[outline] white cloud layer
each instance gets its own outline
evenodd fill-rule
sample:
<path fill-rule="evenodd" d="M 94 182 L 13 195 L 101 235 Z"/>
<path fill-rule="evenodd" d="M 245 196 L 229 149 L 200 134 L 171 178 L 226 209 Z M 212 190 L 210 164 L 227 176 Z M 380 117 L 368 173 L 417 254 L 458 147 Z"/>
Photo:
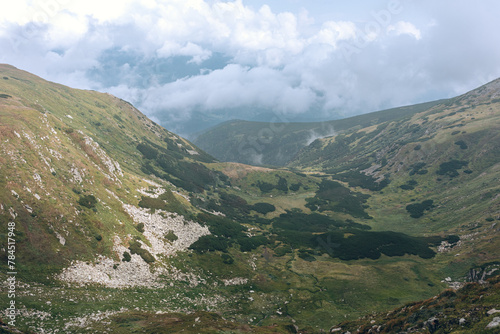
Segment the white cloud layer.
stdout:
<path fill-rule="evenodd" d="M 325 0 L 284 2 L 275 0 L 224 1 L 220 0 L 86 0 L 17 0 L 3 6 L 0 15 L 0 60 L 52 80 L 75 87 L 108 91 L 132 102 L 147 114 L 158 118 L 166 127 L 186 133 L 194 129 L 184 125 L 202 114 L 221 121 L 234 117 L 258 118 L 259 113 L 266 112 L 300 118 L 326 119 L 455 95 L 500 76 L 500 44 L 495 42 L 500 23 L 495 14 L 500 11 L 500 2 L 485 0 L 478 3 L 462 0 L 429 1 L 393 0 L 362 1 L 349 5 Z"/>

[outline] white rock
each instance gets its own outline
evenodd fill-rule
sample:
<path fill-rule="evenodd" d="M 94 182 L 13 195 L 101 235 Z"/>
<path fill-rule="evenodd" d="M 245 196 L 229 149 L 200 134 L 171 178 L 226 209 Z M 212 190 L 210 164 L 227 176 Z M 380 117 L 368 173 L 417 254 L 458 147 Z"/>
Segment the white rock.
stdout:
<path fill-rule="evenodd" d="M 500 326 L 500 317 L 495 317 L 486 327 L 486 329 L 490 329 L 495 328 Z"/>

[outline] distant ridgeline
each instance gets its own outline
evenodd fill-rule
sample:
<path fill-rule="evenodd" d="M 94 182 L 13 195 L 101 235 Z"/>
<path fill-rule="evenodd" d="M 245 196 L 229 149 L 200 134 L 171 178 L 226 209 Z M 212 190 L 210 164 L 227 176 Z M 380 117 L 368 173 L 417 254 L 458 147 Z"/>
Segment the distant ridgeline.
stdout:
<path fill-rule="evenodd" d="M 366 127 L 401 118 L 426 110 L 446 100 L 440 100 L 414 105 L 390 109 L 337 120 L 321 122 L 301 122 L 278 123 L 244 121 L 240 120 L 228 121 L 215 126 L 197 135 L 193 140 L 195 144 L 221 161 L 236 162 L 254 165 L 286 166 L 300 150 L 319 138 L 327 137 L 352 128 Z"/>

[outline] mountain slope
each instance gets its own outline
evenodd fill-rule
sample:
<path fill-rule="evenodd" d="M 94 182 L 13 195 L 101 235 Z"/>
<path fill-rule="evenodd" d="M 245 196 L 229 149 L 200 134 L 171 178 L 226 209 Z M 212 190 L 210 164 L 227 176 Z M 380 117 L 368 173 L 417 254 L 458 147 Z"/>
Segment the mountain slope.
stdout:
<path fill-rule="evenodd" d="M 462 221 L 466 217 L 470 219 L 498 217 L 498 204 L 497 195 L 500 191 L 497 180 L 500 158 L 500 80 L 496 80 L 471 92 L 450 100 L 447 104 L 439 105 L 405 119 L 390 121 L 374 126 L 357 129 L 335 136 L 317 140 L 298 154 L 295 160 L 290 163 L 291 167 L 327 173 L 354 186 L 359 186 L 376 191 L 383 189 L 385 193 L 398 194 L 398 198 L 387 194 L 378 197 L 400 206 L 405 201 L 436 200 L 434 211 L 436 223 L 430 223 L 426 227 L 440 227 Z"/>
<path fill-rule="evenodd" d="M 404 117 L 430 108 L 443 100 L 409 106 L 394 108 L 333 121 L 304 123 L 288 122 L 285 117 L 275 116 L 276 122 L 256 122 L 237 120 L 225 122 L 207 130 L 197 136 L 193 141 L 197 145 L 208 152 L 221 161 L 230 161 L 256 165 L 284 166 L 293 158 L 300 149 L 306 146 L 316 139 L 355 127 L 364 127 Z"/>
<path fill-rule="evenodd" d="M 123 209 L 121 201 L 136 202 L 137 194 L 131 193 L 131 189 L 148 188 L 149 184 L 141 179 L 143 158 L 137 147 L 144 142 L 165 146 L 193 164 L 197 161 L 213 161 L 211 157 L 200 151 L 188 142 L 153 123 L 129 104 L 107 94 L 69 89 L 63 86 L 48 83 L 38 78 L 2 64 L 0 86 L 2 93 L 1 104 L 2 164 L 1 173 L 3 213 L 8 216 L 19 215 L 19 234 L 24 230 L 27 243 L 24 256 L 37 258 L 39 264 L 45 264 L 54 257 L 60 259 L 88 258 L 95 251 L 109 254 L 113 240 L 109 237 L 112 231 L 118 230 L 125 235 L 133 231 L 123 221 L 133 222 Z M 37 221 L 49 221 L 48 225 L 41 227 Z M 84 222 L 86 231 L 80 231 L 79 226 Z"/>

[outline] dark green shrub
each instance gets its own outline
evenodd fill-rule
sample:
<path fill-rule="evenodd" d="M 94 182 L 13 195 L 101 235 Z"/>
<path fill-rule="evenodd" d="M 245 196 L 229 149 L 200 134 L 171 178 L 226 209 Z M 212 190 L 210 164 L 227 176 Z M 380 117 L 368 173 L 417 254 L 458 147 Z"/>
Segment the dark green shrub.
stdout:
<path fill-rule="evenodd" d="M 251 209 L 252 210 L 253 210 L 264 215 L 270 212 L 274 212 L 276 209 L 274 205 L 268 203 L 258 202 L 260 203 L 256 203 L 250 207 Z"/>
<path fill-rule="evenodd" d="M 300 250 L 298 254 L 298 257 L 306 261 L 311 262 L 316 261 L 316 258 L 307 252 Z"/>
<path fill-rule="evenodd" d="M 433 202 L 433 200 L 426 200 L 420 203 L 410 204 L 406 206 L 406 210 L 410 213 L 410 217 L 414 218 L 418 218 L 422 216 L 423 216 L 425 210 L 426 211 L 431 209 L 434 207 Z"/>
<path fill-rule="evenodd" d="M 159 198 L 154 198 L 145 196 L 141 196 L 141 200 L 138 204 L 138 206 L 142 208 L 157 209 L 165 209 L 166 205 L 165 201 Z"/>
<path fill-rule="evenodd" d="M 242 232 L 246 230 L 246 228 L 230 219 L 225 217 L 217 216 L 206 213 L 201 213 L 197 215 L 197 220 L 206 224 L 213 235 L 227 238 L 232 239 L 236 239 L 246 235 Z"/>
<path fill-rule="evenodd" d="M 458 176 L 460 174 L 456 171 L 468 165 L 468 161 L 451 160 L 450 161 L 440 164 L 439 169 L 435 172 L 439 175 L 447 175 L 451 178 Z"/>
<path fill-rule="evenodd" d="M 414 180 L 410 180 L 405 184 L 401 185 L 400 188 L 404 190 L 413 190 L 418 183 L 418 182 Z"/>
<path fill-rule="evenodd" d="M 278 183 L 276 187 L 277 190 L 282 191 L 285 193 L 289 192 L 288 191 L 288 184 L 286 179 L 281 177 L 277 175 L 277 177 L 279 177 Z"/>
<path fill-rule="evenodd" d="M 174 233 L 175 232 L 171 230 L 166 234 L 165 234 L 164 238 L 169 241 L 172 242 L 176 241 L 177 239 L 178 241 L 178 236 Z"/>
<path fill-rule="evenodd" d="M 150 263 L 155 262 L 155 259 L 151 253 L 145 249 L 143 249 L 141 243 L 137 241 L 134 241 L 130 244 L 129 249 L 131 253 L 132 254 L 136 254 L 140 256 L 146 263 Z"/>
<path fill-rule="evenodd" d="M 220 255 L 222 256 L 221 257 L 223 261 L 223 263 L 227 264 L 231 264 L 234 263 L 234 259 L 229 255 L 224 253 Z"/>
<path fill-rule="evenodd" d="M 362 188 L 374 191 L 379 191 L 386 187 L 390 182 L 389 178 L 387 177 L 383 180 L 379 182 L 372 177 L 363 173 L 356 171 L 351 171 L 349 172 L 343 173 L 335 175 L 335 177 L 343 181 L 348 182 L 351 187 L 356 187 L 358 186 Z"/>
<path fill-rule="evenodd" d="M 97 199 L 92 195 L 83 195 L 85 196 L 80 196 L 80 198 L 78 201 L 78 203 L 82 206 L 86 207 L 90 209 L 95 207 L 97 203 Z"/>
<path fill-rule="evenodd" d="M 243 252 L 247 252 L 257 248 L 262 245 L 268 244 L 269 240 L 264 236 L 256 236 L 252 237 L 242 237 L 237 240 L 240 245 L 240 250 Z"/>
<path fill-rule="evenodd" d="M 462 149 L 467 149 L 468 147 L 468 145 L 464 142 L 466 141 L 460 140 L 456 142 L 455 141 L 455 145 L 461 146 L 459 147 Z"/>
<path fill-rule="evenodd" d="M 100 234 L 95 234 L 94 236 L 97 241 L 101 241 L 102 239 L 102 235 Z"/>
<path fill-rule="evenodd" d="M 334 181 L 323 179 L 314 198 L 306 198 L 307 203 L 306 206 L 313 211 L 317 210 L 321 212 L 328 210 L 346 213 L 354 217 L 369 219 L 371 218 L 364 210 L 363 204 L 365 203 L 370 196 L 360 193 L 353 192 L 339 183 Z"/>
<path fill-rule="evenodd" d="M 422 168 L 426 166 L 426 163 L 420 162 L 421 163 L 417 163 L 410 166 L 410 170 L 409 175 L 411 176 L 415 174 L 424 174 L 427 173 L 427 170 L 425 170 Z M 423 173 L 422 172 L 422 171 L 426 171 Z"/>
<path fill-rule="evenodd" d="M 144 233 L 145 229 L 144 231 L 144 223 L 138 223 L 135 227 L 140 233 Z"/>
<path fill-rule="evenodd" d="M 144 158 L 149 159 L 156 159 L 156 158 L 158 155 L 158 150 L 151 146 L 145 143 L 141 143 L 137 145 L 137 149 L 142 153 Z"/>
<path fill-rule="evenodd" d="M 292 253 L 292 250 L 290 246 L 281 246 L 274 249 L 274 256 L 279 257 L 281 257 L 285 255 L 286 254 Z"/>
<path fill-rule="evenodd" d="M 261 182 L 260 180 L 258 181 L 257 182 L 257 187 L 259 187 L 260 191 L 263 193 L 271 192 L 275 187 L 276 186 L 272 184 L 267 182 Z"/>
<path fill-rule="evenodd" d="M 188 248 L 191 249 L 199 253 L 203 253 L 207 252 L 218 251 L 227 252 L 228 244 L 227 240 L 225 238 L 219 237 L 212 235 L 206 235 L 201 237 Z"/>
<path fill-rule="evenodd" d="M 318 213 L 306 214 L 301 212 L 297 212 L 292 210 L 280 215 L 280 216 L 273 219 L 273 226 L 275 229 L 290 230 L 300 231 L 317 232 L 325 232 L 331 229 L 337 229 L 345 226 L 345 224 L 334 220 L 327 216 Z"/>
<path fill-rule="evenodd" d="M 123 120 L 118 114 L 114 114 L 113 117 L 114 118 L 120 122 L 123 122 Z"/>
<path fill-rule="evenodd" d="M 130 253 L 125 251 L 123 254 L 123 258 L 122 261 L 126 262 L 130 262 L 131 260 L 131 255 Z"/>

